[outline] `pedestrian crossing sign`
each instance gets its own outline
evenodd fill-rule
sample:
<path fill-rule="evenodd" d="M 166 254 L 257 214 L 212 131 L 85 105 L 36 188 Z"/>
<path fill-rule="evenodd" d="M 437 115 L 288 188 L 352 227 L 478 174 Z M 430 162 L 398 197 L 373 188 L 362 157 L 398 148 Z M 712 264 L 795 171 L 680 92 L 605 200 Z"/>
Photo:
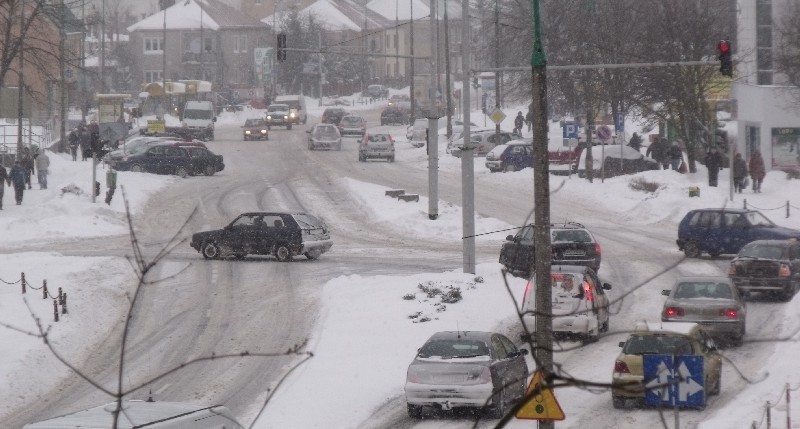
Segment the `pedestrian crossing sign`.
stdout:
<path fill-rule="evenodd" d="M 515 414 L 516 418 L 521 419 L 544 420 L 565 420 L 565 415 L 554 395 L 552 391 L 549 387 L 542 387 L 543 376 L 541 372 L 537 370 L 534 375 L 526 391 L 525 397 L 527 399 Z"/>

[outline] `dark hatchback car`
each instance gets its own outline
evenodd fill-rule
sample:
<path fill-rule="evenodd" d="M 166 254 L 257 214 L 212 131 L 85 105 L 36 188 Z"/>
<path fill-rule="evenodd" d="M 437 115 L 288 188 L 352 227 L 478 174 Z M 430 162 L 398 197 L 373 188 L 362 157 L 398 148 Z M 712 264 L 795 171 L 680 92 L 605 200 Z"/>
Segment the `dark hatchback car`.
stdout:
<path fill-rule="evenodd" d="M 409 123 L 410 117 L 409 111 L 400 107 L 390 106 L 383 109 L 381 113 L 380 122 L 381 125 L 405 125 Z"/>
<path fill-rule="evenodd" d="M 321 123 L 333 124 L 338 126 L 344 116 L 346 116 L 346 111 L 342 108 L 327 108 L 323 113 L 321 120 Z"/>
<path fill-rule="evenodd" d="M 291 261 L 295 255 L 304 255 L 309 259 L 316 259 L 331 248 L 333 244 L 326 224 L 314 216 L 306 213 L 270 212 L 251 212 L 241 214 L 223 229 L 196 233 L 192 237 L 190 246 L 198 251 L 207 259 L 216 259 L 224 257 L 244 258 L 247 254 L 264 255 L 271 255 L 281 262 Z"/>
<path fill-rule="evenodd" d="M 512 172 L 521 170 L 533 166 L 533 147 L 531 142 L 519 140 L 513 140 L 511 141 L 494 147 L 486 156 L 485 166 L 492 172 L 501 172 L 499 171 Z"/>
<path fill-rule="evenodd" d="M 744 246 L 730 263 L 729 276 L 739 291 L 746 295 L 752 292 L 768 293 L 784 301 L 789 301 L 800 288 L 800 242 L 796 239 L 788 240 L 760 240 L 754 241 Z"/>
<path fill-rule="evenodd" d="M 268 126 L 265 119 L 257 118 L 251 118 L 246 120 L 244 125 L 242 126 L 243 130 L 243 140 L 269 140 L 269 133 Z"/>
<path fill-rule="evenodd" d="M 736 254 L 747 244 L 756 240 L 780 240 L 794 238 L 800 239 L 800 231 L 778 226 L 758 211 L 746 209 L 710 208 L 689 211 L 679 224 L 677 244 L 679 249 L 685 253 L 686 257 L 695 258 L 705 252 L 714 257 L 724 254 Z"/>
<path fill-rule="evenodd" d="M 181 177 L 185 177 L 193 171 L 191 158 L 187 150 L 182 147 L 176 146 L 172 143 L 165 143 L 144 144 L 132 150 L 126 155 L 119 159 L 113 159 L 109 162 L 112 167 L 120 171 L 145 172 L 160 174 L 173 174 Z"/>
<path fill-rule="evenodd" d="M 218 172 L 223 170 L 225 166 L 222 155 L 216 155 L 206 148 L 178 143 L 175 145 L 181 147 L 187 150 L 191 159 L 191 175 L 202 175 L 211 176 Z"/>
<path fill-rule="evenodd" d="M 570 222 L 568 223 L 551 225 L 552 259 L 552 265 L 572 265 L 587 266 L 598 272 L 601 262 L 601 247 L 592 234 L 582 224 Z M 535 258 L 534 245 L 534 225 L 526 225 L 514 236 L 508 235 L 501 248 L 499 262 L 513 275 L 521 277 L 530 277 Z"/>

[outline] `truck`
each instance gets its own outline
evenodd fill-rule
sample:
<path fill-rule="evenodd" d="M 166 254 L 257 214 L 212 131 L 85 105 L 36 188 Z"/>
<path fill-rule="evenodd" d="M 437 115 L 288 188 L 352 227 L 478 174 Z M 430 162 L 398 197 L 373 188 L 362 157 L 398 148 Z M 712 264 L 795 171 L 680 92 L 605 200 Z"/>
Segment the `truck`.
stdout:
<path fill-rule="evenodd" d="M 181 402 L 159 402 L 136 400 L 123 400 L 122 405 L 122 412 L 119 414 L 117 428 L 180 429 L 243 429 L 225 406 L 207 406 Z M 117 403 L 113 402 L 108 404 L 45 420 L 25 425 L 22 429 L 74 429 L 78 428 L 109 429 L 113 427 L 113 413 L 117 408 Z"/>
<path fill-rule="evenodd" d="M 181 119 L 183 131 L 190 136 L 203 140 L 214 141 L 214 122 L 216 122 L 215 110 L 213 102 L 209 101 L 187 101 L 184 106 Z"/>

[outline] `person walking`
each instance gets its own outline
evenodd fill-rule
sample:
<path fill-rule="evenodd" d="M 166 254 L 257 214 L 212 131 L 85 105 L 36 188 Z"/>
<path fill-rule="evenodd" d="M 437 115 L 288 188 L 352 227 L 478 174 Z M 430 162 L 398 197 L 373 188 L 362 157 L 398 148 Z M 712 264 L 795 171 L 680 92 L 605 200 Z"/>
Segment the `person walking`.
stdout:
<path fill-rule="evenodd" d="M 30 148 L 24 146 L 21 164 L 24 170 L 25 180 L 25 184 L 27 185 L 27 189 L 32 189 L 31 178 L 34 171 L 34 157 L 32 156 Z"/>
<path fill-rule="evenodd" d="M 69 147 L 73 162 L 77 160 L 77 152 L 80 140 L 77 128 L 73 128 L 68 137 Z"/>
<path fill-rule="evenodd" d="M 3 201 L 4 191 L 6 185 L 10 186 L 10 178 L 4 166 L 0 165 L 0 210 L 2 210 L 2 205 Z"/>
<path fill-rule="evenodd" d="M 533 121 L 534 118 L 532 110 L 530 107 L 526 115 L 525 120 L 527 127 L 528 133 L 531 133 L 532 129 Z"/>
<path fill-rule="evenodd" d="M 82 126 L 80 132 L 80 147 L 81 149 L 82 161 L 86 161 L 89 157 L 91 138 L 89 130 L 86 126 Z"/>
<path fill-rule="evenodd" d="M 757 193 L 761 193 L 761 185 L 766 174 L 764 161 L 762 156 L 759 150 L 755 150 L 752 155 L 749 164 L 749 173 L 751 178 L 753 182 L 753 191 Z"/>
<path fill-rule="evenodd" d="M 734 186 L 735 192 L 742 193 L 743 189 L 745 185 L 744 181 L 748 174 L 748 166 L 746 162 L 742 157 L 741 153 L 736 153 L 735 157 L 732 171 L 734 182 Z"/>
<path fill-rule="evenodd" d="M 514 128 L 513 132 L 518 135 L 522 136 L 522 130 L 524 123 L 525 120 L 523 116 L 521 111 L 519 111 L 517 116 L 515 117 L 514 124 Z"/>
<path fill-rule="evenodd" d="M 639 152 L 641 148 L 642 140 L 640 136 L 635 132 L 634 132 L 630 139 L 628 143 L 628 146 L 634 149 L 638 152 Z"/>
<path fill-rule="evenodd" d="M 36 158 L 35 162 L 36 166 L 38 182 L 40 186 L 40 189 L 47 189 L 47 177 L 49 170 L 50 161 L 48 155 L 43 150 Z"/>
<path fill-rule="evenodd" d="M 668 149 L 666 141 L 662 137 L 657 137 L 651 144 L 648 148 L 646 152 L 646 156 L 650 157 L 661 165 L 664 170 L 669 169 L 669 160 L 667 155 Z"/>
<path fill-rule="evenodd" d="M 669 160 L 672 170 L 676 171 L 680 171 L 680 165 L 682 161 L 682 152 L 680 148 L 677 143 L 678 142 L 673 142 L 671 147 L 669 149 L 668 155 Z"/>
<path fill-rule="evenodd" d="M 22 165 L 20 160 L 18 158 L 11 169 L 10 174 L 10 180 L 15 192 L 15 199 L 17 205 L 21 205 L 23 199 L 23 195 L 25 188 L 26 183 L 25 178 L 26 174 L 25 169 Z"/>
<path fill-rule="evenodd" d="M 723 165 L 723 160 L 721 155 L 717 150 L 716 146 L 712 146 L 707 153 L 705 159 L 705 163 L 708 170 L 709 186 L 712 187 L 717 187 L 718 183 L 718 172 L 722 169 Z"/>

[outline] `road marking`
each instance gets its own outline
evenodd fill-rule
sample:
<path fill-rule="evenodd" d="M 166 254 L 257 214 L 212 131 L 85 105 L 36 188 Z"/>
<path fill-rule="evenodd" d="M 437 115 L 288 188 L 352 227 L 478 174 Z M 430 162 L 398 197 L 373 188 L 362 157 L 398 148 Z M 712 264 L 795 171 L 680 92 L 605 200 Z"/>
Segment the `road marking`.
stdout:
<path fill-rule="evenodd" d="M 164 391 L 169 387 L 172 385 L 169 383 L 167 383 L 156 391 L 154 393 L 155 395 L 159 395 L 160 394 Z"/>

